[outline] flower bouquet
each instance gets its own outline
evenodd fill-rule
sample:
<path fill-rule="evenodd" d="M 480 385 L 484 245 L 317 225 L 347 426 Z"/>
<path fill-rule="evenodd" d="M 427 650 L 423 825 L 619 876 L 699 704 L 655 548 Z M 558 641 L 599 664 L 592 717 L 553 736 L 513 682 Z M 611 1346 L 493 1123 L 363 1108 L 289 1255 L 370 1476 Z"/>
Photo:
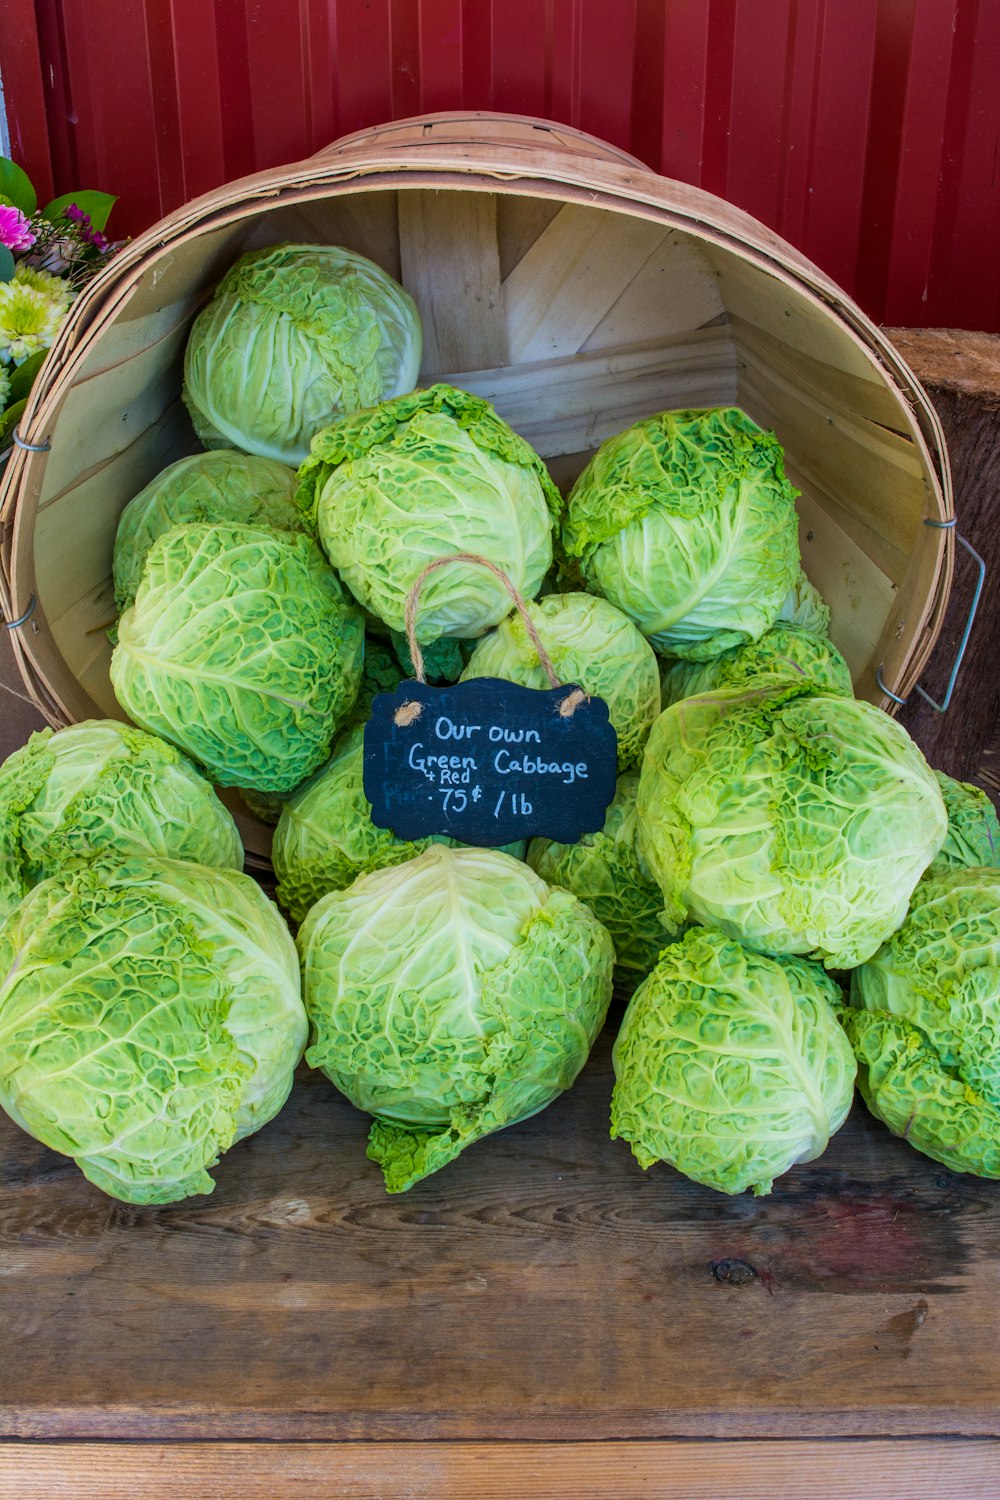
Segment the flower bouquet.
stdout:
<path fill-rule="evenodd" d="M 36 374 L 66 314 L 80 290 L 123 242 L 111 243 L 103 232 L 116 197 L 94 190 L 69 192 L 38 208 L 36 191 L 26 173 L 11 160 L 0 156 L 0 452 L 8 447 Z"/>

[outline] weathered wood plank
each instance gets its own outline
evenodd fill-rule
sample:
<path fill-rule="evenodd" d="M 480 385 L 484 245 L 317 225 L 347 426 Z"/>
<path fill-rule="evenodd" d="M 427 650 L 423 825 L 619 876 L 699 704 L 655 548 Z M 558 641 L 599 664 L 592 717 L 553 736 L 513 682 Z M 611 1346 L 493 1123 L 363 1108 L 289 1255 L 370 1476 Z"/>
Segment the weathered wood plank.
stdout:
<path fill-rule="evenodd" d="M 500 195 L 497 200 L 497 235 L 501 277 L 505 279 L 560 211 L 562 205 L 556 200 L 526 196 L 512 196 Z"/>
<path fill-rule="evenodd" d="M 66 490 L 40 503 L 35 520 L 35 560 L 37 581 L 44 596 L 59 602 L 61 613 L 108 571 L 119 517 L 124 506 L 164 468 L 194 446 L 187 414 L 177 401 L 162 419 L 135 435 L 132 443 L 89 471 L 80 473 Z M 61 644 L 71 669 L 76 663 L 76 652 L 81 643 L 70 637 Z"/>
<path fill-rule="evenodd" d="M 864 412 L 838 410 L 818 393 L 803 387 L 793 372 L 749 361 L 740 374 L 739 402 L 758 423 L 775 431 L 794 467 L 816 476 L 824 492 L 839 497 L 840 510 L 856 519 L 859 546 L 870 536 L 878 548 L 872 555 L 887 572 L 895 558 L 904 564 L 912 552 L 914 536 L 927 509 L 926 488 L 920 464 L 912 442 L 866 418 Z"/>
<path fill-rule="evenodd" d="M 903 1495 L 912 1500 L 981 1500 L 998 1492 L 994 1482 L 1000 1466 L 1000 1442 L 944 1439 L 909 1441 L 707 1443 L 445 1444 L 260 1444 L 165 1445 L 159 1444 L 38 1446 L 15 1443 L 0 1449 L 0 1488 L 20 1500 L 206 1500 L 273 1500 L 274 1495 L 308 1494 L 312 1500 L 383 1500 L 392 1495 L 412 1500 L 637 1500 L 719 1500 L 720 1495 L 749 1500 L 881 1500 Z"/>
<path fill-rule="evenodd" d="M 814 493 L 805 479 L 792 469 L 788 473 L 801 492 L 797 502 L 801 554 L 804 569 L 831 609 L 831 637 L 848 662 L 857 695 L 878 702 L 882 696 L 874 675 L 879 663 L 872 663 L 872 643 L 878 639 L 894 602 L 895 591 L 892 581 L 855 541 L 826 503 L 826 497 Z"/>
<path fill-rule="evenodd" d="M 668 337 L 700 328 L 725 314 L 717 279 L 707 260 L 688 237 L 670 233 L 657 246 L 583 344 L 583 350 L 612 349 L 656 337 Z"/>
<path fill-rule="evenodd" d="M 878 423 L 896 433 L 905 432 L 905 413 L 897 398 L 871 365 L 860 362 L 848 369 L 826 362 L 824 357 L 827 352 L 825 340 L 815 351 L 807 340 L 804 347 L 796 346 L 769 329 L 727 310 L 727 316 L 738 352 L 751 359 L 755 365 L 780 370 L 797 384 L 817 396 L 831 408 L 853 416 L 863 414 L 868 421 Z"/>

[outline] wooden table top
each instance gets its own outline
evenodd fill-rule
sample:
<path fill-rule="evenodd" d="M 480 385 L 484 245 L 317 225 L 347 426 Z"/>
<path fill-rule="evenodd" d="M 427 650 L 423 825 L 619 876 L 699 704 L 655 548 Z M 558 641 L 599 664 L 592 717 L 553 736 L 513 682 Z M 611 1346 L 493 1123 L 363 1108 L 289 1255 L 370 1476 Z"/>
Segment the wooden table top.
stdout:
<path fill-rule="evenodd" d="M 441 1173 L 392 1198 L 364 1153 L 367 1123 L 320 1075 L 303 1070 L 282 1115 L 222 1158 L 213 1195 L 165 1208 L 138 1208 L 106 1199 L 68 1163 L 0 1118 L 2 1268 L 0 1314 L 8 1353 L 0 1373 L 0 1436 L 48 1443 L 109 1444 L 292 1441 L 324 1444 L 641 1442 L 668 1439 L 925 1439 L 943 1436 L 985 1439 L 1000 1470 L 1000 1184 L 950 1173 L 890 1136 L 858 1105 L 821 1160 L 791 1170 L 768 1197 L 724 1197 L 662 1166 L 643 1172 L 607 1129 L 614 1019 L 574 1088 L 541 1114 L 476 1145 Z"/>

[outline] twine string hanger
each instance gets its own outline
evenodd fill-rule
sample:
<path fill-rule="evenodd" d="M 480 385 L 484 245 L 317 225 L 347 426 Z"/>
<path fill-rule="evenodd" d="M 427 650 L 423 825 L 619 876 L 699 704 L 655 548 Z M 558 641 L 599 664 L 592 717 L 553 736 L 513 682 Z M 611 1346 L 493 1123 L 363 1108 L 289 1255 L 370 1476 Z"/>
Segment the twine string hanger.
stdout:
<path fill-rule="evenodd" d="M 529 613 L 526 602 L 507 574 L 490 560 L 478 554 L 460 552 L 435 559 L 424 568 L 409 590 L 404 607 L 404 624 L 408 646 L 416 680 L 426 684 L 423 655 L 416 637 L 416 623 L 420 590 L 427 577 L 438 568 L 454 563 L 468 563 L 486 568 L 504 585 L 521 616 L 527 633 L 552 688 L 560 688 L 562 684 Z M 398 706 L 393 721 L 400 727 L 405 727 L 419 719 L 423 705 L 415 700 L 409 700 Z M 588 697 L 579 687 L 571 690 L 558 704 L 558 714 L 564 718 L 571 717 L 575 711 Z"/>

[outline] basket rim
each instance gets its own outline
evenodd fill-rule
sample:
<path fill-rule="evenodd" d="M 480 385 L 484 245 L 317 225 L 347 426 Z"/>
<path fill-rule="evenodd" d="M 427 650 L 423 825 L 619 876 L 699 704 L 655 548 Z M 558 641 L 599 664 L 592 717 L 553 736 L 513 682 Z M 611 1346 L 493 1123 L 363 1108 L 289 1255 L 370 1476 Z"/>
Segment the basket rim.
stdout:
<path fill-rule="evenodd" d="M 502 131 L 511 125 L 553 128 L 600 147 L 607 144 L 554 121 L 504 114 L 448 112 L 389 122 L 336 140 L 320 155 L 238 178 L 179 207 L 124 247 L 83 292 L 69 314 L 34 383 L 18 429 L 26 444 L 44 443 L 46 423 L 90 349 L 90 334 L 118 316 L 158 261 L 177 244 L 277 207 L 350 193 L 432 187 L 436 191 L 483 190 L 515 196 L 545 197 L 653 220 L 749 261 L 817 308 L 861 351 L 894 396 L 925 473 L 931 520 L 952 522 L 954 511 L 946 444 L 941 422 L 920 381 L 880 328 L 818 267 L 756 219 L 717 196 L 618 159 L 503 138 Z M 891 686 L 904 697 L 919 676 L 936 642 L 951 587 L 955 543 L 949 527 L 937 530 L 933 585 L 922 612 L 923 621 Z M 0 603 L 6 616 L 27 602 L 16 597 L 11 565 L 18 499 L 41 455 L 19 446 L 8 458 L 0 479 Z M 471 120 L 491 127 L 494 133 L 471 139 L 434 135 L 434 128 Z M 386 137 L 417 128 L 427 132 L 417 140 L 394 143 Z M 30 647 L 18 660 L 30 659 Z"/>
<path fill-rule="evenodd" d="M 350 145 L 335 161 L 325 154 L 239 178 L 180 206 L 127 244 L 84 290 L 71 309 L 31 389 L 19 429 L 27 442 L 38 441 L 32 424 L 42 400 L 98 314 L 133 287 L 159 254 L 168 253 L 171 236 L 203 234 L 252 212 L 343 191 L 430 185 L 420 179 L 427 173 L 436 188 L 468 189 L 470 179 L 480 175 L 494 191 L 516 195 L 563 196 L 544 189 L 563 188 L 586 194 L 588 203 L 635 216 L 658 218 L 685 232 L 756 261 L 760 268 L 786 278 L 801 292 L 809 292 L 852 333 L 907 401 L 911 415 L 917 416 L 944 500 L 941 520 L 952 516 L 946 445 L 939 419 L 918 378 L 880 327 L 820 268 L 755 218 L 715 195 L 641 167 L 626 169 L 622 163 L 564 153 L 549 146 L 507 145 L 513 159 L 487 167 L 467 153 L 465 142 L 428 140 L 363 151 L 357 134 L 342 139 Z M 494 123 L 545 124 L 525 116 L 483 115 Z M 393 126 L 452 120 L 448 114 L 412 117 Z M 536 169 L 542 156 L 555 159 L 544 172 L 524 170 L 529 162 Z M 406 174 L 408 183 L 381 181 L 383 174 Z M 5 488 L 5 475 L 0 476 L 0 519 Z M 325 150 L 341 150 L 340 141 Z"/>

